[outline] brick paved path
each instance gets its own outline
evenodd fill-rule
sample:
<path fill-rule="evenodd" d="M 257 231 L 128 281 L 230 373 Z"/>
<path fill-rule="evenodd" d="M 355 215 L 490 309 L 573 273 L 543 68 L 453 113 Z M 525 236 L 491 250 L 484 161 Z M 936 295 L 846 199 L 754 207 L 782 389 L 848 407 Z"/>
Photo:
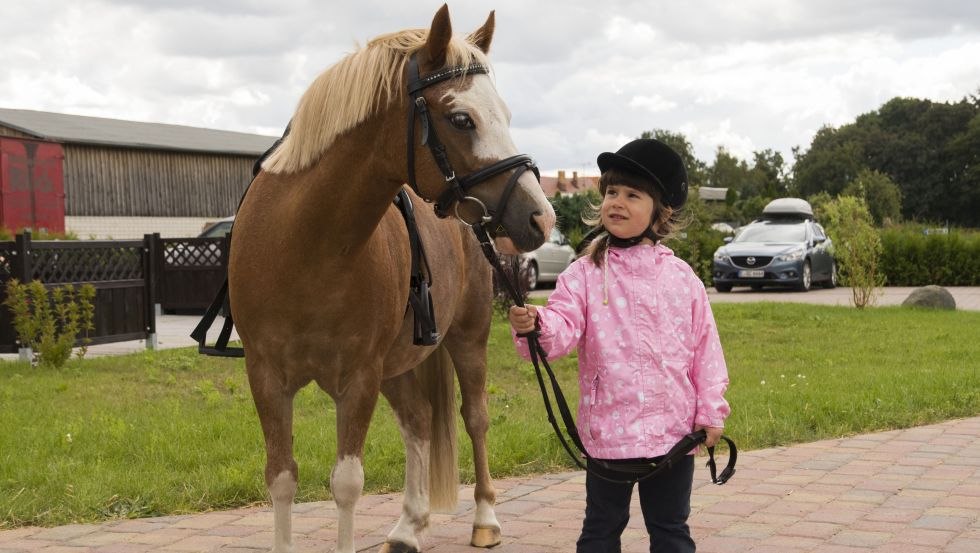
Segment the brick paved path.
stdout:
<path fill-rule="evenodd" d="M 933 425 L 740 454 L 737 473 L 726 486 L 711 486 L 706 468 L 696 470 L 691 525 L 701 553 L 756 552 L 887 553 L 980 553 L 980 421 L 979 417 Z M 272 543 L 272 518 L 269 508 L 251 508 L 222 512 L 48 528 L 25 528 L 0 532 L 0 553 L 92 553 L 195 552 L 256 553 L 269 550 Z M 498 515 L 503 525 L 503 543 L 492 551 L 499 553 L 572 553 L 584 510 L 584 473 L 572 472 L 531 478 L 498 480 Z M 426 553 L 479 552 L 467 546 L 472 518 L 472 487 L 464 487 L 456 514 L 434 514 L 424 543 Z M 335 507 L 331 501 L 295 505 L 294 523 L 296 553 L 332 551 L 335 538 Z M 401 495 L 393 494 L 362 497 L 356 519 L 359 551 L 375 551 L 398 517 Z M 648 551 L 636 500 L 634 514 L 624 535 L 624 553 L 639 553 Z"/>

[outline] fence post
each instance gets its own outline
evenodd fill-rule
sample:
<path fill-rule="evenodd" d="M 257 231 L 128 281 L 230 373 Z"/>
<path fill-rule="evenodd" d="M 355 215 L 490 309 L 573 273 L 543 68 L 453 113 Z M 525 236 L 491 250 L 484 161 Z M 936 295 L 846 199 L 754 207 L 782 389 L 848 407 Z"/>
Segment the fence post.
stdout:
<path fill-rule="evenodd" d="M 146 333 L 146 348 L 152 350 L 158 349 L 158 338 L 156 330 L 156 305 L 155 301 L 156 289 L 156 244 L 159 234 L 143 234 L 142 261 L 144 281 L 144 326 Z"/>
<path fill-rule="evenodd" d="M 15 235 L 15 249 L 13 258 L 11 261 L 11 268 L 12 276 L 20 281 L 24 285 L 29 284 L 33 279 L 33 268 L 31 252 L 31 233 L 28 229 L 21 234 Z M 33 351 L 29 344 L 24 344 L 20 342 L 20 336 L 17 337 L 19 361 L 33 362 Z"/>
<path fill-rule="evenodd" d="M 28 229 L 21 234 L 15 235 L 15 256 L 12 265 L 13 276 L 19 280 L 23 284 L 27 284 L 31 282 L 33 274 L 33 270 L 31 252 L 31 233 Z"/>

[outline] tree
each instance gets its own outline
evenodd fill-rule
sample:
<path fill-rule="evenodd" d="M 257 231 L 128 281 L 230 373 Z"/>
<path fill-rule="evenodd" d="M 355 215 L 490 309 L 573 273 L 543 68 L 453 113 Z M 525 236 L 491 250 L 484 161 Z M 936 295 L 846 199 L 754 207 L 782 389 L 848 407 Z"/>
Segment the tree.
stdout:
<path fill-rule="evenodd" d="M 714 187 L 726 188 L 737 191 L 741 198 L 747 195 L 744 189 L 749 181 L 749 168 L 746 162 L 733 156 L 723 147 L 718 147 L 715 154 L 715 159 L 712 165 L 707 169 L 708 185 Z"/>
<path fill-rule="evenodd" d="M 563 196 L 557 193 L 551 200 L 552 205 L 555 210 L 557 219 L 557 226 L 568 239 L 572 247 L 576 247 L 590 227 L 582 220 L 590 205 L 597 206 L 602 202 L 597 190 L 591 189 L 584 192 L 567 196 Z"/>
<path fill-rule="evenodd" d="M 880 226 L 889 222 L 897 222 L 901 216 L 901 193 L 897 185 L 886 175 L 874 170 L 864 169 L 858 175 L 845 189 L 843 194 L 860 198 L 865 202 L 875 225 Z"/>
<path fill-rule="evenodd" d="M 782 154 L 771 149 L 753 152 L 754 162 L 750 174 L 750 181 L 758 192 L 754 195 L 773 198 L 784 196 L 787 191 L 787 169 Z"/>
<path fill-rule="evenodd" d="M 940 103 L 912 98 L 895 98 L 882 105 L 878 110 L 861 115 L 852 123 L 836 128 L 826 127 L 817 132 L 807 152 L 793 151 L 796 158 L 793 173 L 797 194 L 806 197 L 824 191 L 836 197 L 865 169 L 885 175 L 898 187 L 902 197 L 901 214 L 905 218 L 933 221 L 946 221 L 965 226 L 980 226 L 980 168 L 980 120 L 980 102 L 975 96 L 955 103 Z"/>
<path fill-rule="evenodd" d="M 653 129 L 655 130 L 642 132 L 639 138 L 644 139 L 648 139 L 652 138 L 660 141 L 666 144 L 676 151 L 681 157 L 688 172 L 688 182 L 689 188 L 704 186 L 707 181 L 706 174 L 706 164 L 695 156 L 693 151 L 693 147 L 683 134 L 663 129 Z"/>

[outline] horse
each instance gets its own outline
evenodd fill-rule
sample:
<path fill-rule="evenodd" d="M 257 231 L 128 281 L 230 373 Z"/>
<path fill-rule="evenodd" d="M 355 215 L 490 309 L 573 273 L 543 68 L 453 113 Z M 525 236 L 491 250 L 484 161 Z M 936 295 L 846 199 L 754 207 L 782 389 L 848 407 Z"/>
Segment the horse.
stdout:
<path fill-rule="evenodd" d="M 406 449 L 404 499 L 400 517 L 380 550 L 417 552 L 431 509 L 453 509 L 458 489 L 453 380 L 458 379 L 462 401 L 460 411 L 473 446 L 476 509 L 471 545 L 488 548 L 500 543 L 500 525 L 494 513 L 495 492 L 490 477 L 486 445 L 488 425 L 486 370 L 492 295 L 490 267 L 468 225 L 493 218 L 496 245 L 505 252 L 531 251 L 541 245 L 555 223 L 555 214 L 529 166 L 529 157 L 518 155 L 509 133 L 510 112 L 495 90 L 487 59 L 495 24 L 493 11 L 481 27 L 466 37 L 454 36 L 447 6 L 441 6 L 428 29 L 405 30 L 376 37 L 320 74 L 302 96 L 283 140 L 264 161 L 239 208 L 231 239 L 228 269 L 230 307 L 245 351 L 247 376 L 264 437 L 266 456 L 264 475 L 274 514 L 273 553 L 292 552 L 291 515 L 299 474 L 293 454 L 293 399 L 298 390 L 314 381 L 336 404 L 337 451 L 329 482 L 339 516 L 336 552 L 354 553 L 354 507 L 364 489 L 363 450 L 369 423 L 380 392 L 393 407 Z M 408 190 L 423 245 L 438 337 L 433 345 L 413 345 L 413 312 L 408 307 L 411 264 L 410 239 L 404 220 L 392 203 L 400 190 Z"/>

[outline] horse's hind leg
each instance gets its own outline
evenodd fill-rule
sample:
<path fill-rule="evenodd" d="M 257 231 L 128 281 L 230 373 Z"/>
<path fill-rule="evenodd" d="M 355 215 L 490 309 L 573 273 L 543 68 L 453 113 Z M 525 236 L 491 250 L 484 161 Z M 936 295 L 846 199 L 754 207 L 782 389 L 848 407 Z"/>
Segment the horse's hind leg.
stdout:
<path fill-rule="evenodd" d="M 429 486 L 429 450 L 431 409 L 428 401 L 424 396 L 413 371 L 409 371 L 382 382 L 382 393 L 394 410 L 405 446 L 405 482 L 401 515 L 398 522 L 389 534 L 382 552 L 417 552 L 420 548 L 418 536 L 428 525 L 430 509 Z"/>
<path fill-rule="evenodd" d="M 490 476 L 486 437 L 489 426 L 488 401 L 486 390 L 486 335 L 482 339 L 461 341 L 452 340 L 447 336 L 445 344 L 453 360 L 460 388 L 462 401 L 461 410 L 466 430 L 472 442 L 476 484 L 474 492 L 476 511 L 471 540 L 471 545 L 478 547 L 492 547 L 500 543 L 500 525 L 495 515 L 494 508 L 496 493 Z"/>
<path fill-rule="evenodd" d="M 250 386 L 264 435 L 267 458 L 265 473 L 265 481 L 272 500 L 274 515 L 274 542 L 273 553 L 292 553 L 291 524 L 291 507 L 296 493 L 298 477 L 298 467 L 293 457 L 292 440 L 293 400 L 296 390 L 287 390 L 281 381 L 271 375 L 266 365 L 252 360 L 246 360 Z"/>

